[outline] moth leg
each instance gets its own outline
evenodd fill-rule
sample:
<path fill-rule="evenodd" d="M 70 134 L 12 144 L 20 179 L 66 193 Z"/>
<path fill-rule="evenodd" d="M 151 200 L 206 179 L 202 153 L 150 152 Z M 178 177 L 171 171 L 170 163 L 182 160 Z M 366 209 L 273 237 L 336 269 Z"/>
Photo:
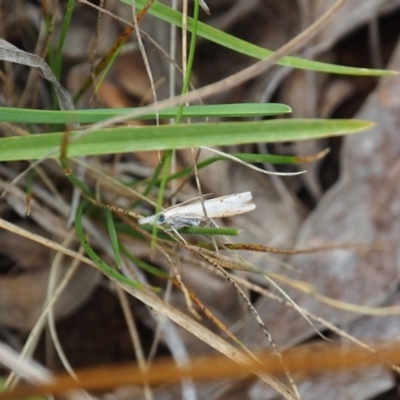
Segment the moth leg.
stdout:
<path fill-rule="evenodd" d="M 183 242 L 186 246 L 188 249 L 188 245 L 186 241 L 178 231 L 172 226 L 170 226 L 170 230 L 172 230 Z"/>
<path fill-rule="evenodd" d="M 210 223 L 210 225 L 216 228 L 219 228 L 218 224 L 216 223 L 214 219 L 209 219 Z"/>
<path fill-rule="evenodd" d="M 207 226 L 216 227 L 214 228 L 219 228 L 218 224 L 216 223 L 214 219 L 210 218 L 209 217 Z M 214 236 L 212 235 L 208 238 L 211 239 L 213 245 L 216 252 L 217 253 L 219 254 L 219 250 Z"/>

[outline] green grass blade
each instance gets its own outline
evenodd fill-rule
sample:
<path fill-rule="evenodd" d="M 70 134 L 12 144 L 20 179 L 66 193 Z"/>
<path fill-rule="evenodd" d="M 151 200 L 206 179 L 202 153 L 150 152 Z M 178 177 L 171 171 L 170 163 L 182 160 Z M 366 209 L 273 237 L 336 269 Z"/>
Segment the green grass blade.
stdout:
<path fill-rule="evenodd" d="M 242 153 L 230 153 L 230 155 L 243 161 L 249 163 L 281 164 L 288 165 L 302 163 L 311 162 L 321 158 L 329 152 L 327 148 L 325 151 L 316 155 L 307 157 L 303 157 L 287 155 L 262 154 Z M 197 163 L 197 169 L 200 170 L 216 162 L 223 161 L 231 161 L 231 159 L 223 156 L 214 156 L 216 157 L 211 157 L 203 161 Z M 173 180 L 182 178 L 190 175 L 193 171 L 193 167 L 189 166 L 174 174 L 170 175 L 167 179 L 168 182 Z M 143 185 L 143 182 L 148 182 L 145 180 L 132 185 L 133 188 L 139 185 Z M 159 185 L 159 180 L 154 183 Z"/>
<path fill-rule="evenodd" d="M 157 267 L 146 262 L 138 258 L 133 254 L 128 251 L 124 245 L 121 246 L 121 251 L 123 254 L 140 268 L 146 272 L 163 279 L 170 279 L 171 277 L 170 275 Z"/>
<path fill-rule="evenodd" d="M 75 4 L 75 0 L 69 0 L 63 16 L 61 30 L 58 45 L 56 45 L 56 51 L 54 59 L 53 72 L 56 77 L 58 81 L 60 81 L 62 66 L 62 62 L 64 46 L 70 25 L 70 23 L 72 16 Z"/>
<path fill-rule="evenodd" d="M 141 289 L 146 288 L 141 283 L 130 279 L 122 275 L 104 262 L 97 254 L 90 245 L 86 239 L 82 223 L 83 214 L 84 202 L 81 202 L 77 209 L 75 219 L 75 226 L 78 237 L 84 249 L 88 255 L 92 260 L 106 276 L 110 277 L 122 283 L 124 283 L 132 287 L 137 289 Z"/>
<path fill-rule="evenodd" d="M 106 218 L 106 223 L 110 239 L 110 242 L 114 253 L 116 264 L 120 270 L 122 265 L 119 247 L 119 243 L 117 233 L 114 222 L 112 212 L 108 209 L 104 209 L 105 214 Z"/>
<path fill-rule="evenodd" d="M 134 110 L 134 108 L 106 109 L 73 110 L 64 111 L 40 110 L 0 107 L 0 121 L 14 123 L 32 123 L 55 124 L 79 123 L 83 124 L 90 123 L 95 123 L 116 116 L 125 114 Z M 232 118 L 255 117 L 283 115 L 291 112 L 291 108 L 285 105 L 272 103 L 268 104 L 249 103 L 245 104 L 200 105 L 196 106 L 184 106 L 182 114 L 182 118 L 203 118 L 207 117 L 211 118 L 216 117 L 220 118 L 227 117 Z M 168 119 L 176 117 L 178 111 L 178 107 L 173 107 L 158 111 L 160 119 Z M 155 119 L 156 117 L 155 113 L 151 113 L 138 118 L 142 120 Z"/>
<path fill-rule="evenodd" d="M 96 131 L 79 137 L 80 132 L 71 132 L 67 156 L 97 155 L 140 151 L 161 150 L 206 146 L 217 146 L 261 142 L 267 143 L 313 139 L 331 136 L 336 136 L 359 132 L 374 127 L 374 122 L 358 120 L 291 119 L 233 123 L 217 123 L 182 125 L 172 125 L 137 127 L 117 127 Z M 0 138 L 0 161 L 27 160 L 37 159 L 46 156 L 61 144 L 62 133 L 52 133 L 48 134 L 38 134 L 25 136 Z M 51 157 L 58 157 L 59 150 Z"/>
<path fill-rule="evenodd" d="M 264 59 L 271 55 L 273 52 L 240 39 L 203 23 L 198 22 L 197 35 L 237 52 L 244 54 L 257 59 Z M 277 64 L 290 67 L 329 73 L 353 75 L 376 76 L 392 75 L 398 73 L 395 71 L 349 67 L 307 60 L 288 56 L 281 59 Z M 156 17 L 173 24 L 182 27 L 182 14 L 161 3 L 156 1 L 150 8 L 148 12 Z M 147 0 L 136 0 L 136 8 L 142 8 Z M 192 32 L 193 26 L 193 19 L 188 16 L 188 30 Z M 131 4 L 131 0 L 122 0 L 124 3 Z"/>
<path fill-rule="evenodd" d="M 227 236 L 237 236 L 239 235 L 241 231 L 240 229 L 230 228 L 225 228 L 205 227 L 187 227 L 177 230 L 181 233 L 186 234 L 198 234 L 212 236 L 212 235 Z"/>

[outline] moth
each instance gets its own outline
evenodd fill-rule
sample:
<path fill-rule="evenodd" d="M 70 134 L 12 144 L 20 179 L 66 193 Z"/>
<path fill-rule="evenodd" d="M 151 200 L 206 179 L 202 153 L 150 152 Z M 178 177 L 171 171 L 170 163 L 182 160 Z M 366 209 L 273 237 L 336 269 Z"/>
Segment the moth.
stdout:
<path fill-rule="evenodd" d="M 137 222 L 142 225 L 146 224 L 169 225 L 174 230 L 184 227 L 198 226 L 202 222 L 208 220 L 204 214 L 201 202 L 198 201 L 193 203 L 176 205 L 168 208 L 161 212 L 148 217 L 142 218 Z M 253 202 L 251 192 L 247 191 L 242 193 L 232 194 L 203 201 L 206 210 L 208 219 L 216 226 L 217 226 L 213 219 L 222 218 L 249 212 L 257 207 Z"/>

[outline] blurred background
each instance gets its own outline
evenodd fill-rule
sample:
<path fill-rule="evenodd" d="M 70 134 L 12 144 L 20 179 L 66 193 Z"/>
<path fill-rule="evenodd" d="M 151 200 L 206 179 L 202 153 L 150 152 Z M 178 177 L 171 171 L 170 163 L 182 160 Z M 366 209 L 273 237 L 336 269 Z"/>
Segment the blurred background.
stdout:
<path fill-rule="evenodd" d="M 400 179 L 400 78 L 335 75 L 276 66 L 264 74 L 233 89 L 207 99 L 206 104 L 274 102 L 289 105 L 293 111 L 287 118 L 357 118 L 375 121 L 376 127 L 368 132 L 341 138 L 269 145 L 257 144 L 226 148 L 228 152 L 252 152 L 307 156 L 329 148 L 330 152 L 322 160 L 298 166 L 308 174 L 288 178 L 268 177 L 233 162 L 213 164 L 199 174 L 203 192 L 217 196 L 251 190 L 257 208 L 252 212 L 220 224 L 244 229 L 239 242 L 252 242 L 285 249 L 315 247 L 343 243 L 350 247 L 288 257 L 246 252 L 246 260 L 266 270 L 297 304 L 361 340 L 384 341 L 398 337 L 400 329 L 398 285 L 399 281 Z M 120 300 L 109 281 L 88 266 L 80 266 L 54 308 L 54 315 L 60 343 L 73 368 L 134 361 L 135 355 Z M 400 0 L 348 0 L 326 25 L 296 56 L 317 61 L 356 67 L 400 70 Z M 0 339 L 20 351 L 44 306 L 54 253 L 40 245 L 0 229 Z M 332 6 L 334 0 L 209 0 L 210 16 L 200 10 L 201 21 L 259 46 L 276 50 L 306 28 Z M 132 8 L 117 0 L 94 3 L 108 12 L 102 13 L 84 2 L 76 2 L 62 55 L 61 84 L 74 96 L 96 64 L 126 28 L 125 20 L 131 21 Z M 0 37 L 19 48 L 48 60 L 52 43 L 58 43 L 67 1 L 1 1 L 0 5 Z M 79 100 L 77 108 L 120 108 L 146 105 L 153 101 L 151 84 L 135 37 L 132 33 L 95 92 L 92 87 Z M 230 283 L 182 256 L 185 282 L 244 344 L 261 350 L 270 346 L 261 328 Z M 398 375 L 388 369 L 377 367 L 364 371 L 322 375 L 317 378 L 296 381 L 303 399 L 399 399 Z M 272 291 L 270 297 L 247 287 L 247 293 L 278 346 L 284 349 L 316 338 L 316 332 L 298 311 L 272 298 L 279 291 L 261 275 L 239 272 L 237 276 Z M 37 218 L 26 218 L 24 188 L 14 188 L 8 197 L 0 200 L 0 217 L 40 235 L 59 241 L 67 235 L 66 217 L 57 212 L 40 186 L 31 203 Z M 160 48 L 169 53 L 172 43 L 176 46 L 177 62 L 181 65 L 182 30 L 173 31 L 170 25 L 146 13 L 139 24 L 144 33 L 142 37 L 159 101 L 171 95 L 170 62 Z M 1 106 L 44 109 L 53 107 L 50 86 L 33 70 L 21 65 L 2 62 L 0 72 L 0 102 Z M 192 80 L 193 87 L 199 88 L 231 75 L 254 63 L 253 59 L 198 37 Z M 118 180 L 149 177 L 160 162 L 158 151 L 93 158 L 89 162 Z M 276 393 L 256 378 L 195 384 L 198 399 L 279 399 Z M 171 355 L 171 342 L 161 335 L 147 307 L 130 296 L 128 300 L 146 356 L 153 349 L 156 356 Z M 48 332 L 44 331 L 37 344 L 34 358 L 57 371 L 63 369 Z M 189 356 L 210 353 L 210 347 L 182 329 L 176 327 L 173 334 Z M 42 164 L 62 198 L 53 201 L 69 203 L 72 191 L 61 171 L 50 161 Z M 169 271 L 169 264 L 161 257 L 152 255 L 148 245 L 139 241 L 130 245 L 136 256 Z M 0 186 L 2 191 L 27 164 L 22 162 L 0 164 Z M 101 396 L 114 399 L 143 398 L 141 388 L 122 387 Z M 156 399 L 183 398 L 178 385 L 158 388 L 152 393 Z M 175 289 L 169 293 L 168 302 L 184 311 L 186 306 L 181 290 Z M 190 150 L 176 153 L 176 167 L 180 169 L 192 165 Z M 196 197 L 197 190 L 193 179 L 180 190 L 182 198 Z M 344 335 L 315 322 L 331 340 L 344 341 Z M 1 136 L 10 135 L 17 127 L 0 121 Z M 180 93 L 182 79 L 177 75 L 174 93 Z M 216 332 L 220 332 L 204 317 L 201 323 Z M 279 166 L 280 171 L 298 171 L 292 167 Z M 70 262 L 64 259 L 61 270 L 67 271 Z M 31 132 L 40 132 L 37 126 L 25 127 Z M 213 155 L 202 151 L 200 159 Z M 362 250 L 351 244 L 363 244 Z M 171 7 L 173 0 L 163 2 Z"/>

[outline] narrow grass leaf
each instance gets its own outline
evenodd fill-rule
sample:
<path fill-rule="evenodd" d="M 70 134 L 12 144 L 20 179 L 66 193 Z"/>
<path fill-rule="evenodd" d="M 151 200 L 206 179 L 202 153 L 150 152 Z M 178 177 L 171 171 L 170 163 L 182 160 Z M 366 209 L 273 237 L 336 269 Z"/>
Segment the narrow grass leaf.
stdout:
<path fill-rule="evenodd" d="M 359 120 L 290 119 L 292 120 L 278 120 L 232 123 L 217 123 L 182 125 L 173 125 L 137 127 L 117 127 L 96 131 L 83 135 L 78 132 L 71 132 L 68 150 L 68 156 L 96 155 L 142 151 L 176 149 L 192 147 L 229 145 L 261 142 L 268 143 L 322 138 L 332 136 L 338 136 L 363 131 L 374 126 L 374 122 Z M 61 145 L 62 133 L 49 133 L 15 137 L 0 138 L 0 161 L 25 160 L 30 160 L 44 157 Z M 51 156 L 58 157 L 58 151 Z"/>
<path fill-rule="evenodd" d="M 322 158 L 329 152 L 329 148 L 323 151 L 314 155 L 304 156 L 293 156 L 285 155 L 263 154 L 241 153 L 230 153 L 232 156 L 248 163 L 283 164 L 289 165 L 303 163 L 308 163 Z M 211 157 L 201 162 L 197 162 L 197 169 L 200 170 L 216 162 L 223 161 L 230 161 L 229 158 L 222 156 L 214 156 L 216 157 Z M 167 179 L 168 182 L 177 179 L 183 178 L 193 173 L 193 167 L 189 166 L 174 174 L 170 175 Z M 129 186 L 134 187 L 145 184 L 149 180 L 144 180 Z M 158 180 L 155 184 L 159 184 Z"/>
<path fill-rule="evenodd" d="M 235 51 L 257 59 L 264 59 L 271 55 L 273 52 L 245 41 L 201 22 L 198 22 L 197 35 L 217 44 Z M 349 67 L 319 62 L 307 60 L 299 58 L 287 56 L 282 58 L 277 64 L 289 67 L 338 74 L 373 76 L 380 76 L 397 74 L 397 71 Z M 172 24 L 182 27 L 182 14 L 159 2 L 155 2 L 150 8 L 148 12 L 158 18 Z M 193 19 L 188 16 L 188 30 L 192 32 L 193 26 Z M 136 0 L 136 6 L 141 9 L 147 0 Z M 122 0 L 124 3 L 131 4 L 131 0 Z"/>
<path fill-rule="evenodd" d="M 119 243 L 117 233 L 115 226 L 113 217 L 112 212 L 108 209 L 104 209 L 104 211 L 106 218 L 106 222 L 112 248 L 114 253 L 115 258 L 115 262 L 120 270 L 122 265 L 120 256 Z"/>
<path fill-rule="evenodd" d="M 82 223 L 83 214 L 84 202 L 81 202 L 78 207 L 76 211 L 75 220 L 75 226 L 78 237 L 84 249 L 88 255 L 92 260 L 106 276 L 111 277 L 119 282 L 124 283 L 136 289 L 142 289 L 146 287 L 139 282 L 138 282 L 125 277 L 118 272 L 107 264 L 101 259 L 90 245 L 87 240 L 84 231 Z"/>
<path fill-rule="evenodd" d="M 66 124 L 71 123 L 82 123 L 80 124 L 95 123 L 116 116 L 131 112 L 134 108 L 104 109 L 70 110 L 48 110 L 28 109 L 5 107 L 0 107 L 0 121 L 14 123 Z M 285 114 L 291 112 L 291 108 L 287 105 L 275 103 L 266 104 L 252 103 L 244 104 L 199 105 L 185 106 L 182 111 L 182 118 L 222 118 L 224 117 L 235 118 L 273 116 Z M 177 116 L 178 107 L 171 107 L 158 112 L 160 119 L 169 119 Z M 137 118 L 143 120 L 156 119 L 156 113 L 151 113 Z"/>

